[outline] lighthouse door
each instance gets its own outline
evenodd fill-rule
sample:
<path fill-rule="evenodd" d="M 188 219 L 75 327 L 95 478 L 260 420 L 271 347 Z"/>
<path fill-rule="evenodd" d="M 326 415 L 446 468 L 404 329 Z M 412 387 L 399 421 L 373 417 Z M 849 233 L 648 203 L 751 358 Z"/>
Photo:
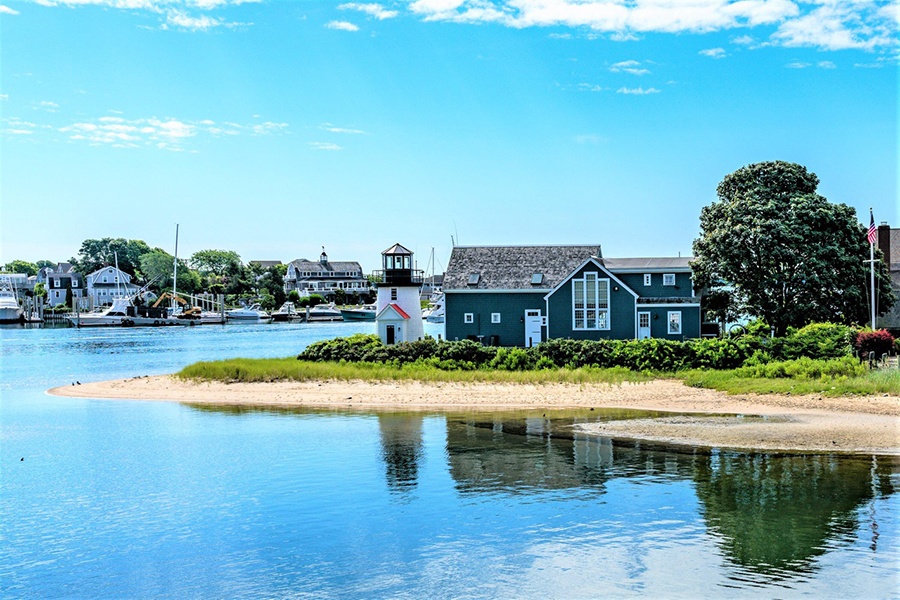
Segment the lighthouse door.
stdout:
<path fill-rule="evenodd" d="M 395 345 L 395 325 L 386 325 L 386 345 Z"/>
<path fill-rule="evenodd" d="M 526 310 L 524 319 L 525 321 L 525 347 L 531 347 L 541 343 L 541 327 L 544 321 L 539 310 Z"/>

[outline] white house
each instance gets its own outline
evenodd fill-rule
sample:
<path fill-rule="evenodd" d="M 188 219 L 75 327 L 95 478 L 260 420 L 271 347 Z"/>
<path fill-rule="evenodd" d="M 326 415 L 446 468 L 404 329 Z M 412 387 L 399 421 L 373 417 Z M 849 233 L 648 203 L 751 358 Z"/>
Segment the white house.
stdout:
<path fill-rule="evenodd" d="M 111 305 L 115 297 L 131 297 L 140 290 L 140 286 L 131 283 L 131 275 L 112 266 L 106 266 L 88 275 L 86 284 L 87 290 L 87 295 L 91 300 L 93 306 Z"/>
<path fill-rule="evenodd" d="M 330 262 L 324 248 L 318 262 L 301 259 L 293 260 L 288 266 L 284 279 L 284 287 L 286 294 L 295 289 L 302 296 L 317 294 L 329 299 L 338 288 L 349 295 L 355 293 L 362 295 L 370 292 L 371 286 L 361 267 L 358 262 L 340 261 Z"/>

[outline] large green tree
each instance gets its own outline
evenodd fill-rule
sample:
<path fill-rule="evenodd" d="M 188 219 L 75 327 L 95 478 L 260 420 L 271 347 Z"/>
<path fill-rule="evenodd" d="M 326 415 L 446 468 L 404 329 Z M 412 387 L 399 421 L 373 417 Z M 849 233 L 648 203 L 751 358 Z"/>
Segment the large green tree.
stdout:
<path fill-rule="evenodd" d="M 711 291 L 728 291 L 735 309 L 749 316 L 763 319 L 781 335 L 789 327 L 800 327 L 816 320 L 852 324 L 869 322 L 869 246 L 866 240 L 866 227 L 859 223 L 854 209 L 844 204 L 833 204 L 817 193 L 818 177 L 801 165 L 779 161 L 751 164 L 726 176 L 717 188 L 718 201 L 702 209 L 700 217 L 700 237 L 693 243 L 695 284 Z M 876 265 L 876 292 L 879 314 L 886 312 L 895 300 L 891 290 L 886 267 L 881 259 Z"/>
<path fill-rule="evenodd" d="M 4 266 L 4 270 L 9 273 L 22 273 L 31 276 L 36 275 L 39 268 L 35 263 L 22 260 L 14 260 Z"/>
<path fill-rule="evenodd" d="M 174 257 L 164 251 L 158 249 L 141 255 L 140 262 L 140 270 L 144 273 L 148 280 L 156 279 L 154 286 L 161 291 L 171 291 L 174 271 Z M 200 279 L 196 272 L 192 271 L 184 261 L 179 258 L 178 267 L 177 292 L 190 294 L 198 291 L 200 284 Z"/>
<path fill-rule="evenodd" d="M 214 275 L 219 277 L 224 276 L 230 267 L 241 264 L 241 260 L 239 254 L 233 251 L 208 249 L 196 252 L 191 256 L 190 261 L 191 266 L 205 276 L 210 275 Z"/>
<path fill-rule="evenodd" d="M 86 239 L 82 244 L 77 257 L 70 259 L 77 272 L 87 275 L 102 267 L 118 263 L 118 267 L 123 271 L 139 278 L 140 260 L 141 256 L 152 250 L 143 240 L 129 240 L 121 238 Z"/>

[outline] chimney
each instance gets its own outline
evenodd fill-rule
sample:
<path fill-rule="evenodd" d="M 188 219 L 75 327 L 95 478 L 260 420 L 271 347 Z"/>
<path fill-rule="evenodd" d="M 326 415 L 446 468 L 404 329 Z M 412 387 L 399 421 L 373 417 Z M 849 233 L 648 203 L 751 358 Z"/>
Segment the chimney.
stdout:
<path fill-rule="evenodd" d="M 893 261 L 900 260 L 900 257 L 892 257 L 890 250 L 890 239 L 891 227 L 885 222 L 881 222 L 878 228 L 877 235 L 877 246 L 882 252 L 884 256 L 884 262 L 889 269 Z"/>

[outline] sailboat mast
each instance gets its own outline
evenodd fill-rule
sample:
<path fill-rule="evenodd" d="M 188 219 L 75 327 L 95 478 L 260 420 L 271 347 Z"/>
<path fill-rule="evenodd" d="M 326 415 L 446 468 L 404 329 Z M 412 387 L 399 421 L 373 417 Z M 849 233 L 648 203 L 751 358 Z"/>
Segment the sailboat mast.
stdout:
<path fill-rule="evenodd" d="M 174 258 L 173 286 L 172 295 L 172 299 L 171 303 L 173 310 L 177 307 L 176 301 L 177 277 L 177 269 L 178 265 L 177 261 L 178 253 L 178 240 L 179 224 L 176 223 L 175 253 Z"/>

